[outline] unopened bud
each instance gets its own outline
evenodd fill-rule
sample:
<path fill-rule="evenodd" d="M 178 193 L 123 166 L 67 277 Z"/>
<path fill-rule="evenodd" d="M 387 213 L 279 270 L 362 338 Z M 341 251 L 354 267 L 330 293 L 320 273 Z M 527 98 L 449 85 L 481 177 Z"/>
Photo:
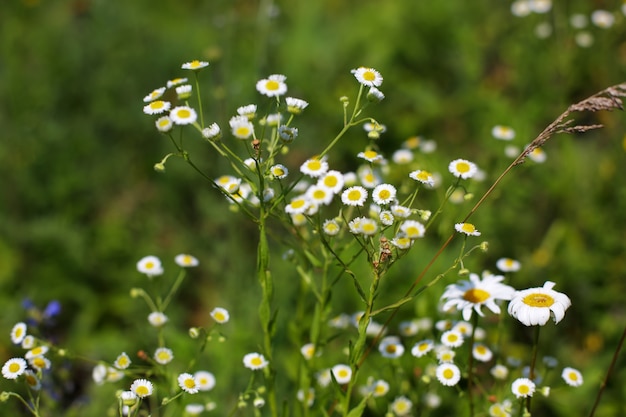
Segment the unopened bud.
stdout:
<path fill-rule="evenodd" d="M 463 268 L 459 270 L 459 276 L 466 276 L 470 274 L 470 270 L 466 268 Z"/>

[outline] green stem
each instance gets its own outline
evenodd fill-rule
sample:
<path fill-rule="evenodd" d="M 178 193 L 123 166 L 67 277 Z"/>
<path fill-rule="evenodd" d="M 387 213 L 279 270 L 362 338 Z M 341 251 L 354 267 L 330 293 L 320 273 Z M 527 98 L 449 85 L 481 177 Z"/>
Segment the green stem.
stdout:
<path fill-rule="evenodd" d="M 164 311 L 167 307 L 172 297 L 176 292 L 182 283 L 186 275 L 186 271 L 182 267 L 173 285 L 163 302 L 161 306 L 161 311 Z"/>
<path fill-rule="evenodd" d="M 474 372 L 473 368 L 474 364 L 474 359 L 473 352 L 475 340 L 475 334 L 476 328 L 478 324 L 478 315 L 475 311 L 472 315 L 472 330 L 470 338 L 468 360 L 468 383 L 467 387 L 468 392 L 469 412 L 470 417 L 474 417 L 474 407 L 475 409 L 473 390 L 473 380 Z"/>
<path fill-rule="evenodd" d="M 533 346 L 531 362 L 529 373 L 529 379 L 534 382 L 535 377 L 535 373 L 536 361 L 538 353 L 539 338 L 541 326 L 535 326 L 535 329 Z M 530 412 L 531 406 L 531 402 L 532 396 L 528 396 L 526 403 L 526 407 Z"/>
<path fill-rule="evenodd" d="M 612 358 L 609 368 L 607 370 L 606 374 L 598 392 L 593 406 L 589 415 L 589 417 L 594 417 L 596 410 L 608 381 L 609 377 L 614 369 L 621 350 L 623 346 L 624 342 L 626 338 L 626 327 L 625 327 Z"/>

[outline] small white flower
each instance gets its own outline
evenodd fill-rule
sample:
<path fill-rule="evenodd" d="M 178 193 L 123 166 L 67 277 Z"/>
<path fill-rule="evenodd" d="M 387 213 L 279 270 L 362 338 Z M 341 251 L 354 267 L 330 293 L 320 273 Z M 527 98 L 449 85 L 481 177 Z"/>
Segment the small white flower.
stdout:
<path fill-rule="evenodd" d="M 463 179 L 467 179 L 471 178 L 478 172 L 478 168 L 474 163 L 464 159 L 457 159 L 450 162 L 448 169 L 455 177 Z"/>
<path fill-rule="evenodd" d="M 187 254 L 180 254 L 175 257 L 175 263 L 178 265 L 182 267 L 194 267 L 198 265 L 199 265 L 199 263 L 198 259 L 191 255 Z"/>
<path fill-rule="evenodd" d="M 493 137 L 496 139 L 502 140 L 509 141 L 515 138 L 515 132 L 511 127 L 507 126 L 499 125 L 497 125 L 492 128 L 491 132 Z"/>
<path fill-rule="evenodd" d="M 351 71 L 359 83 L 365 86 L 370 87 L 378 87 L 383 83 L 383 78 L 379 72 L 372 68 L 360 67 Z"/>
<path fill-rule="evenodd" d="M 134 392 L 139 398 L 144 398 L 151 395 L 154 389 L 153 384 L 149 381 L 145 379 L 137 379 L 131 384 L 130 391 Z"/>
<path fill-rule="evenodd" d="M 521 263 L 519 261 L 509 258 L 501 258 L 496 261 L 496 266 L 500 271 L 505 272 L 515 272 L 519 271 L 521 267 Z"/>
<path fill-rule="evenodd" d="M 367 197 L 367 190 L 360 186 L 354 186 L 348 188 L 344 190 L 341 197 L 343 204 L 350 206 L 363 206 Z"/>
<path fill-rule="evenodd" d="M 472 354 L 475 359 L 482 362 L 486 362 L 490 361 L 493 357 L 493 352 L 485 345 L 481 343 L 476 343 L 478 344 L 475 344 L 472 350 Z"/>
<path fill-rule="evenodd" d="M 229 314 L 228 310 L 225 309 L 220 307 L 217 307 L 212 310 L 210 314 L 213 319 L 218 323 L 222 324 L 228 322 L 229 320 Z"/>
<path fill-rule="evenodd" d="M 149 277 L 157 276 L 162 274 L 163 270 L 160 259 L 154 256 L 147 256 L 137 261 L 137 269 L 140 273 L 144 273 Z"/>
<path fill-rule="evenodd" d="M 154 356 L 154 360 L 158 363 L 162 365 L 165 365 L 171 362 L 174 358 L 174 356 L 172 350 L 168 348 L 164 347 L 160 347 L 155 350 Z"/>
<path fill-rule="evenodd" d="M 212 123 L 212 124 L 202 130 L 202 136 L 206 139 L 211 140 L 218 139 L 221 135 L 221 130 L 218 124 L 216 123 Z"/>
<path fill-rule="evenodd" d="M 177 381 L 180 388 L 186 392 L 190 394 L 196 394 L 199 390 L 194 376 L 188 373 L 183 373 L 178 376 Z"/>
<path fill-rule="evenodd" d="M 172 119 L 168 116 L 162 116 L 155 121 L 156 128 L 161 132 L 166 133 L 164 132 L 169 132 L 173 127 L 173 123 Z"/>
<path fill-rule="evenodd" d="M 198 371 L 194 373 L 194 377 L 196 381 L 198 390 L 203 391 L 209 391 L 213 389 L 216 385 L 216 381 L 215 377 L 211 372 L 205 371 Z"/>
<path fill-rule="evenodd" d="M 277 165 L 273 165 L 270 169 L 270 172 L 273 177 L 277 179 L 282 179 L 286 178 L 289 172 L 287 168 L 284 165 L 280 164 L 275 164 Z"/>
<path fill-rule="evenodd" d="M 183 69 L 194 70 L 199 70 L 208 66 L 210 64 L 209 63 L 205 61 L 193 60 L 194 61 L 187 62 L 183 64 L 182 64 L 181 68 Z"/>
<path fill-rule="evenodd" d="M 143 112 L 150 115 L 161 114 L 168 111 L 171 107 L 171 104 L 172 103 L 160 100 L 155 100 L 143 107 Z"/>
<path fill-rule="evenodd" d="M 406 396 L 400 396 L 395 398 L 393 402 L 391 403 L 390 407 L 393 413 L 398 416 L 403 416 L 408 415 L 411 411 L 413 404 Z"/>
<path fill-rule="evenodd" d="M 458 347 L 462 345 L 464 341 L 463 335 L 459 331 L 455 330 L 448 330 L 442 334 L 441 339 L 441 343 L 446 346 L 453 348 Z"/>
<path fill-rule="evenodd" d="M 340 227 L 337 221 L 333 219 L 328 219 L 326 220 L 325 220 L 322 226 L 324 233 L 330 236 L 335 236 L 339 233 L 340 229 Z"/>
<path fill-rule="evenodd" d="M 27 364 L 25 360 L 21 358 L 13 358 L 4 363 L 2 370 L 2 375 L 7 379 L 16 379 L 26 371 Z"/>
<path fill-rule="evenodd" d="M 174 124 L 181 125 L 185 125 L 194 123 L 197 119 L 197 115 L 196 111 L 192 108 L 188 106 L 177 106 L 171 110 L 169 115 Z"/>
<path fill-rule="evenodd" d="M 383 357 L 388 358 L 397 358 L 402 356 L 405 350 L 400 340 L 397 336 L 388 336 L 383 338 L 380 342 L 379 347 L 379 351 Z"/>
<path fill-rule="evenodd" d="M 419 342 L 415 343 L 411 350 L 411 354 L 416 357 L 418 358 L 423 356 L 429 352 L 434 348 L 434 344 L 432 340 L 427 339 Z"/>
<path fill-rule="evenodd" d="M 459 233 L 465 234 L 469 236 L 480 236 L 481 234 L 472 223 L 458 223 L 456 224 L 455 225 L 455 230 Z"/>
<path fill-rule="evenodd" d="M 347 365 L 343 364 L 338 364 L 332 367 L 331 371 L 334 377 L 338 384 L 346 384 L 350 381 L 352 376 L 352 372 L 351 368 Z"/>
<path fill-rule="evenodd" d="M 167 316 L 164 313 L 160 312 L 153 312 L 149 314 L 148 319 L 149 322 L 152 326 L 157 327 L 163 326 L 168 320 Z"/>
<path fill-rule="evenodd" d="M 154 90 L 150 93 L 144 97 L 143 101 L 146 102 L 150 102 L 155 100 L 161 97 L 164 93 L 166 89 L 165 87 L 161 87 Z"/>
<path fill-rule="evenodd" d="M 285 101 L 287 105 L 287 111 L 292 114 L 299 114 L 307 107 L 309 103 L 301 99 L 291 97 L 287 97 L 286 96 Z"/>
<path fill-rule="evenodd" d="M 243 361 L 245 367 L 253 370 L 257 370 L 265 368 L 269 363 L 262 354 L 254 352 L 253 353 L 249 353 L 244 356 Z"/>
<path fill-rule="evenodd" d="M 122 352 L 116 359 L 113 365 L 118 369 L 123 370 L 123 369 L 127 369 L 130 365 L 131 361 L 128 355 L 124 352 Z"/>
<path fill-rule="evenodd" d="M 246 116 L 233 116 L 229 121 L 229 125 L 231 128 L 231 132 L 236 138 L 241 139 L 247 139 L 254 134 L 254 126 L 249 120 Z"/>
<path fill-rule="evenodd" d="M 500 364 L 496 364 L 498 365 L 493 366 L 490 371 L 491 375 L 496 379 L 501 380 L 505 380 L 508 376 L 509 372 L 508 368 L 504 365 Z"/>
<path fill-rule="evenodd" d="M 583 384 L 583 377 L 579 370 L 569 367 L 563 368 L 563 370 L 561 375 L 564 381 L 570 386 L 577 387 Z"/>
<path fill-rule="evenodd" d="M 434 176 L 430 172 L 423 170 L 417 170 L 410 173 L 409 176 L 412 179 L 429 186 L 434 188 L 435 183 Z"/>
<path fill-rule="evenodd" d="M 596 26 L 604 29 L 609 28 L 614 24 L 615 20 L 615 16 L 611 12 L 604 10 L 595 10 L 591 15 L 591 19 L 592 23 Z"/>
<path fill-rule="evenodd" d="M 436 370 L 436 375 L 441 384 L 448 386 L 452 386 L 456 385 L 459 381 L 461 376 L 460 369 L 455 365 L 451 363 L 443 363 L 438 366 Z"/>
<path fill-rule="evenodd" d="M 395 200 L 396 194 L 396 189 L 393 185 L 389 184 L 378 184 L 372 192 L 372 198 L 375 203 L 379 205 L 386 205 L 391 203 Z"/>
<path fill-rule="evenodd" d="M 20 322 L 16 324 L 12 327 L 11 333 L 11 337 L 12 343 L 17 344 L 21 344 L 24 339 L 27 335 L 27 326 L 24 322 Z"/>
<path fill-rule="evenodd" d="M 532 288 L 516 292 L 508 306 L 508 311 L 511 316 L 517 319 L 526 326 L 545 325 L 549 320 L 552 315 L 554 319 L 555 324 L 559 322 L 564 318 L 565 312 L 571 305 L 571 300 L 564 294 L 552 290 L 555 283 L 547 280 L 543 287 Z"/>
<path fill-rule="evenodd" d="M 412 239 L 422 238 L 425 233 L 425 229 L 424 225 L 417 221 L 413 220 L 406 220 L 400 225 L 400 230 L 407 238 Z"/>
<path fill-rule="evenodd" d="M 304 174 L 309 176 L 313 178 L 318 178 L 323 176 L 328 170 L 328 163 L 323 159 L 315 158 L 311 158 L 303 163 L 300 168 L 300 171 Z"/>
<path fill-rule="evenodd" d="M 512 392 L 517 398 L 521 398 L 532 397 L 535 390 L 535 383 L 530 380 L 531 379 L 525 378 L 518 378 L 512 383 L 511 388 Z"/>
<path fill-rule="evenodd" d="M 286 78 L 284 75 L 278 74 L 274 74 L 265 79 L 259 80 L 256 85 L 257 91 L 260 93 L 269 97 L 277 97 L 282 95 L 287 92 L 287 86 L 285 82 Z"/>

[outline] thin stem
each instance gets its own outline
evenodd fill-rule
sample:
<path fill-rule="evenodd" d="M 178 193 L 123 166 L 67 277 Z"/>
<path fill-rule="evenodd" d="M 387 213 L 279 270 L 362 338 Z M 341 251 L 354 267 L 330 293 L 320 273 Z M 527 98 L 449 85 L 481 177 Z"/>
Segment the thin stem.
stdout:
<path fill-rule="evenodd" d="M 626 325 L 613 355 L 611 362 L 598 392 L 593 406 L 589 415 L 589 417 L 593 417 L 598 406 L 609 378 L 611 374 L 615 367 L 618 358 L 626 338 Z"/>
<path fill-rule="evenodd" d="M 186 270 L 182 267 L 177 278 L 162 304 L 161 308 L 162 310 L 160 311 L 164 311 L 167 307 L 172 297 L 176 292 L 182 283 L 183 279 L 184 279 L 186 274 Z"/>
<path fill-rule="evenodd" d="M 534 337 L 532 354 L 531 363 L 529 373 L 529 379 L 534 382 L 535 377 L 535 373 L 536 361 L 538 352 L 539 338 L 541 326 L 535 326 L 535 330 Z M 526 406 L 529 411 L 531 407 L 531 402 L 532 396 L 527 397 Z"/>
<path fill-rule="evenodd" d="M 474 358 L 473 354 L 475 339 L 475 333 L 478 323 L 478 314 L 474 312 L 472 315 L 472 329 L 470 339 L 468 359 L 468 383 L 467 387 L 469 407 L 469 413 L 470 417 L 474 417 L 474 406 L 473 383 L 474 369 L 473 371 L 474 362 Z"/>

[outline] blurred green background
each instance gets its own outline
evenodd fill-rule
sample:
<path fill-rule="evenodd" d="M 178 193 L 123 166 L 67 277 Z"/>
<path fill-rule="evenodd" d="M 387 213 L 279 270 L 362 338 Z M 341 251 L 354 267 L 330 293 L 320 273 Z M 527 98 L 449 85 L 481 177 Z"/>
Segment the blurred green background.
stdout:
<path fill-rule="evenodd" d="M 388 155 L 410 136 L 419 135 L 437 141 L 438 149 L 427 162 L 444 172 L 449 160 L 461 157 L 475 161 L 487 174 L 487 181 L 474 190 L 478 195 L 510 161 L 503 153 L 504 144 L 491 138 L 490 129 L 500 123 L 516 129 L 515 145 L 523 147 L 569 105 L 611 85 L 626 81 L 626 22 L 618 1 L 558 0 L 549 12 L 513 16 L 509 0 L 464 1 L 236 0 L 88 1 L 10 0 L 0 12 L 0 299 L 1 358 L 11 357 L 15 351 L 8 336 L 11 326 L 27 316 L 21 304 L 26 297 L 42 308 L 51 300 L 60 300 L 63 311 L 48 331 L 60 344 L 91 358 L 113 360 L 121 349 L 141 349 L 147 308 L 129 297 L 130 287 L 144 285 L 134 266 L 137 260 L 150 253 L 162 258 L 167 272 L 174 270 L 173 256 L 184 251 L 199 257 L 202 266 L 192 272 L 171 315 L 186 326 L 205 323 L 214 305 L 226 306 L 238 319 L 231 330 L 256 329 L 255 228 L 227 209 L 227 203 L 180 161 L 171 161 L 164 176 L 151 169 L 172 147 L 142 112 L 142 97 L 170 79 L 184 75 L 180 63 L 199 58 L 212 63 L 202 74 L 207 117 L 224 127 L 238 106 L 259 101 L 254 82 L 272 73 L 286 74 L 290 94 L 311 103 L 299 122 L 299 150 L 290 154 L 292 168 L 330 140 L 341 128 L 340 96 L 356 93 L 350 70 L 364 64 L 383 73 L 385 100 L 368 112 L 388 127 L 379 144 Z M 556 136 L 544 147 L 549 159 L 542 165 L 530 162 L 514 170 L 474 219 L 490 243 L 490 252 L 471 269 L 491 268 L 501 255 L 520 259 L 524 266 L 512 284 L 519 288 L 553 280 L 574 302 L 564 323 L 546 337 L 547 345 L 566 352 L 577 366 L 588 372 L 582 394 L 569 403 L 556 405 L 566 411 L 588 409 L 624 324 L 626 201 L 624 181 L 626 119 L 621 112 L 582 116 L 583 122 L 603 122 L 606 128 L 578 136 Z M 598 415 L 623 415 L 626 373 L 618 367 Z M 355 169 L 354 154 L 367 145 L 364 133 L 354 131 L 345 139 L 331 164 L 342 170 Z M 65 396 L 68 404 L 89 391 L 91 363 L 71 368 L 75 384 Z M 584 29 L 572 26 L 572 15 L 590 16 L 597 8 L 611 11 L 616 23 L 605 29 L 588 22 Z M 201 142 L 189 144 L 198 161 L 216 176 L 229 172 Z M 396 274 L 414 276 L 425 261 L 416 254 Z M 457 221 L 471 206 L 468 202 L 440 223 Z M 85 411 L 75 401 L 68 410 L 59 405 L 58 415 Z M 206 366 L 224 379 L 232 378 L 227 370 L 219 371 L 209 358 Z M 277 269 L 289 275 L 289 267 L 276 260 Z M 131 346 L 120 347 L 121 336 Z M 580 46 L 586 36 L 593 43 Z"/>

